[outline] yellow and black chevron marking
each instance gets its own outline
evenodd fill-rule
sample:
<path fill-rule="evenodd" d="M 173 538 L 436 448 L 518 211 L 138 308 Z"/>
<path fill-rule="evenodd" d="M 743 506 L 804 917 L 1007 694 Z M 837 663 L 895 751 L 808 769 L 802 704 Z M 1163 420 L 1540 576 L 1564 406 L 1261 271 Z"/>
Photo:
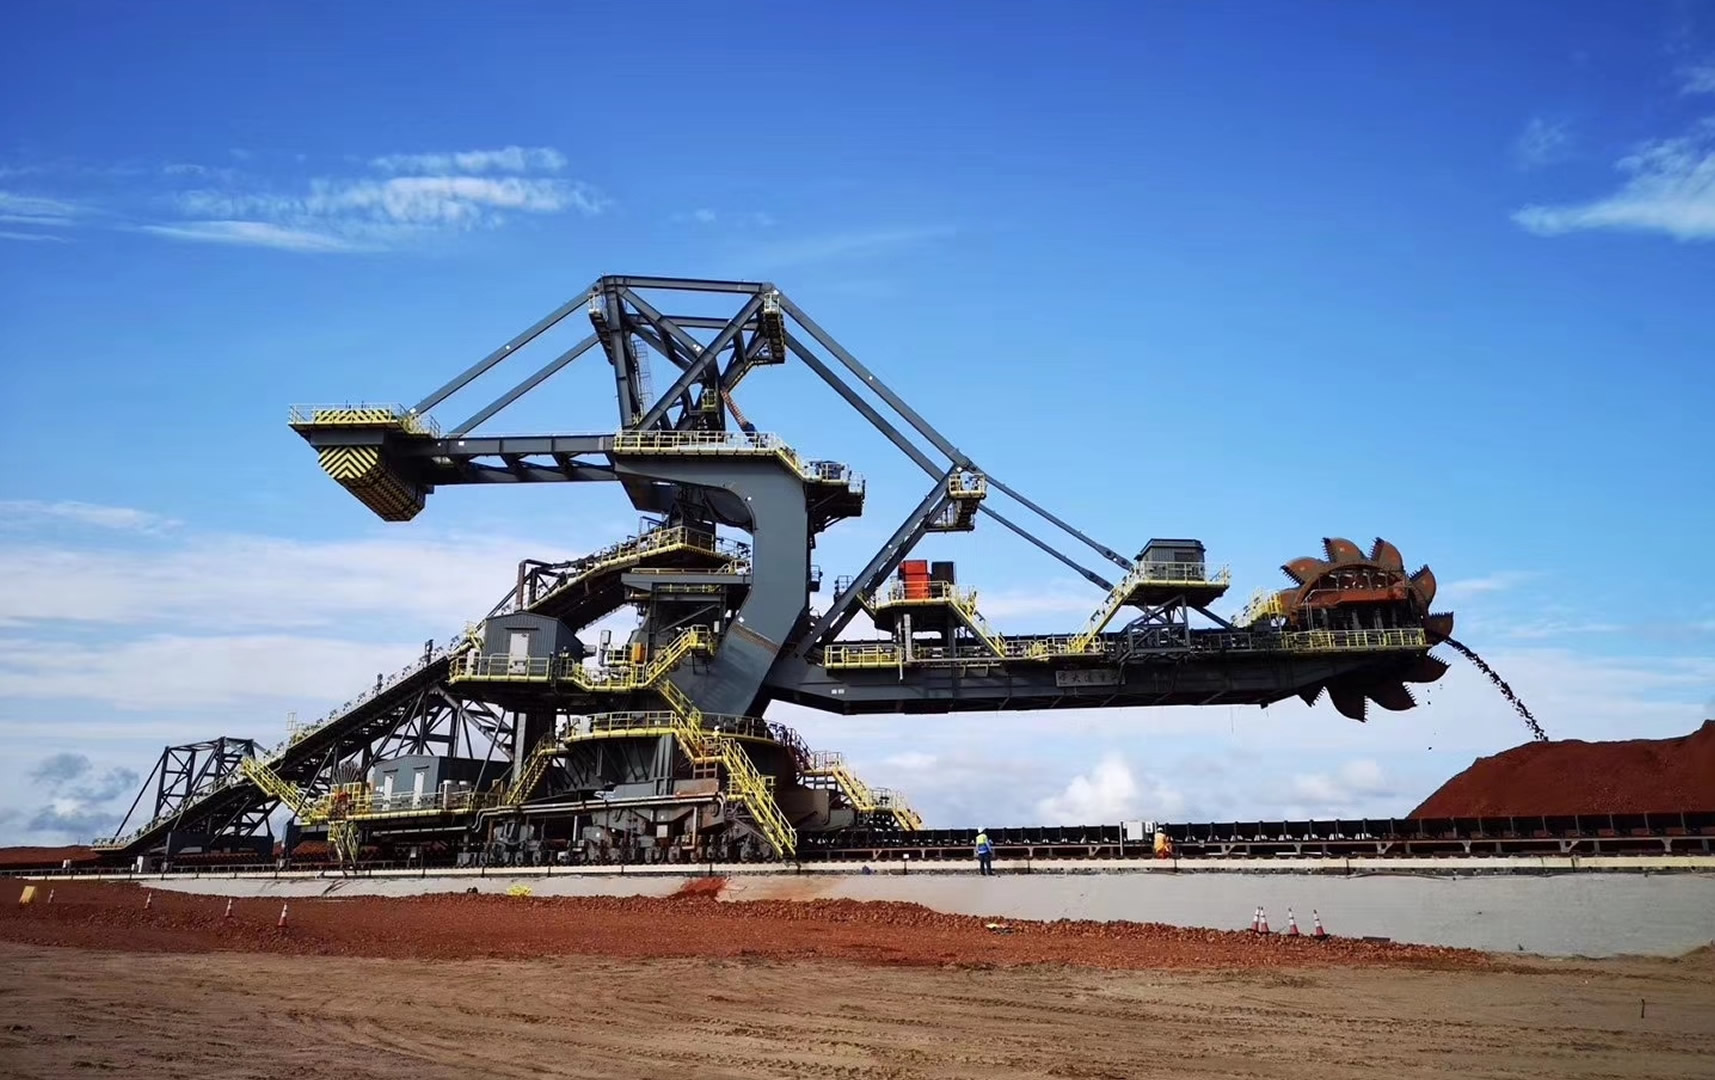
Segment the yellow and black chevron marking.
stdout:
<path fill-rule="evenodd" d="M 320 409 L 312 412 L 311 423 L 317 426 L 400 426 L 400 419 L 391 408 L 345 408 L 341 409 Z"/>
<path fill-rule="evenodd" d="M 378 447 L 331 447 L 318 450 L 318 458 L 323 470 L 385 521 L 409 521 L 424 508 L 425 496 L 421 489 L 403 481 L 388 469 Z"/>

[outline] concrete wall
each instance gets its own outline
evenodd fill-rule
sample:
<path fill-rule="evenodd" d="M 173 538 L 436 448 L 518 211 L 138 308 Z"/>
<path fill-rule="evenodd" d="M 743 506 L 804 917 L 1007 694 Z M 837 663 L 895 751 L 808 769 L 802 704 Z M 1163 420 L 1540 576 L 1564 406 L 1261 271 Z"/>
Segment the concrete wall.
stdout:
<path fill-rule="evenodd" d="M 785 873 L 734 867 L 724 900 L 836 898 L 914 902 L 943 912 L 1017 919 L 1081 919 L 1147 921 L 1225 929 L 1248 929 L 1254 909 L 1262 904 L 1273 930 L 1285 931 L 1289 905 L 1307 934 L 1315 908 L 1330 933 L 1343 936 L 1379 936 L 1401 941 L 1558 956 L 1675 955 L 1715 940 L 1715 873 L 1420 874 L 1396 871 L 1349 875 L 1207 871 L 1177 874 L 1144 872 L 1006 874 L 985 878 L 969 873 Z M 624 873 L 561 870 L 551 873 L 443 873 L 432 876 L 148 878 L 151 887 L 237 896 L 302 897 L 504 890 L 522 881 L 538 896 L 669 895 L 683 885 L 686 869 L 630 868 Z"/>
<path fill-rule="evenodd" d="M 1123 920 L 1230 929 L 1248 929 L 1255 907 L 1263 906 L 1272 930 L 1285 931 L 1290 905 L 1303 932 L 1311 931 L 1311 911 L 1318 910 L 1330 934 L 1386 937 L 1401 941 L 1549 955 L 1675 955 L 1715 940 L 1715 874 L 1569 874 L 1550 876 L 1503 875 L 1468 877 L 1391 874 L 1328 876 L 1205 872 L 1194 874 L 1034 875 L 982 877 L 914 873 L 906 876 L 746 877 L 730 882 L 726 899 L 833 898 L 905 900 L 950 913 L 1017 918 Z"/>

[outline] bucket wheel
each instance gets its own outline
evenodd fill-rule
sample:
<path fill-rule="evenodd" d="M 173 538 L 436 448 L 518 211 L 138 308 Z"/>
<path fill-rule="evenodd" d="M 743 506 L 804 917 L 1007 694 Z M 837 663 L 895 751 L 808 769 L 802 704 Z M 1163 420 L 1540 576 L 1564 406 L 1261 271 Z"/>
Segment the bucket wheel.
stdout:
<path fill-rule="evenodd" d="M 1283 572 L 1296 584 L 1278 594 L 1271 610 L 1283 630 L 1373 630 L 1421 628 L 1430 647 L 1448 639 L 1453 631 L 1454 614 L 1430 612 L 1438 586 L 1428 565 L 1408 574 L 1398 547 L 1378 536 L 1367 553 L 1351 540 L 1336 537 L 1323 539 L 1324 558 L 1302 557 L 1282 565 Z M 1406 683 L 1433 683 L 1444 675 L 1449 665 L 1425 652 L 1378 671 L 1356 672 L 1301 689 L 1298 694 L 1308 704 L 1315 704 L 1325 689 L 1336 709 L 1349 718 L 1365 721 L 1368 701 L 1390 711 L 1407 711 L 1418 704 Z"/>

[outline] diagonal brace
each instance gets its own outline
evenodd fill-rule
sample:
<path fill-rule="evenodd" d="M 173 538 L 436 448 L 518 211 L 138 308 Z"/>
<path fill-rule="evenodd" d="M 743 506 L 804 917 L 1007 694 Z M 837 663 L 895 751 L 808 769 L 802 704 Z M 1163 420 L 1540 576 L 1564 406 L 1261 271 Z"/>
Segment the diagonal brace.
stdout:
<path fill-rule="evenodd" d="M 795 649 L 797 656 L 806 656 L 810 650 L 837 636 L 855 615 L 858 608 L 858 597 L 895 570 L 924 534 L 927 525 L 951 500 L 949 485 L 957 465 L 939 477 L 935 485 L 921 503 L 905 520 L 853 581 L 850 587 L 839 594 L 825 613 L 821 615 Z"/>
<path fill-rule="evenodd" d="M 716 361 L 720 353 L 731 344 L 734 339 L 761 308 L 762 298 L 753 294 L 738 313 L 709 345 L 693 352 L 694 358 L 671 387 L 663 394 L 636 424 L 637 430 L 650 430 L 665 416 L 667 411 Z"/>
<path fill-rule="evenodd" d="M 455 438 L 461 437 L 486 421 L 568 365 L 597 343 L 599 335 L 591 334 L 510 390 L 452 430 L 449 436 Z"/>
<path fill-rule="evenodd" d="M 592 285 L 493 352 L 454 378 L 417 404 L 412 411 L 418 414 L 425 413 L 487 371 L 508 356 L 557 324 L 574 311 L 585 305 L 594 289 Z"/>
<path fill-rule="evenodd" d="M 788 313 L 819 343 L 831 353 L 867 387 L 871 389 L 926 439 L 951 460 L 972 471 L 981 471 L 968 457 L 941 434 L 881 380 L 844 348 L 785 295 L 781 294 L 779 299 L 782 309 Z M 1098 542 L 989 475 L 990 483 L 1031 510 L 1117 564 L 1130 569 L 1131 563 L 1109 547 Z"/>

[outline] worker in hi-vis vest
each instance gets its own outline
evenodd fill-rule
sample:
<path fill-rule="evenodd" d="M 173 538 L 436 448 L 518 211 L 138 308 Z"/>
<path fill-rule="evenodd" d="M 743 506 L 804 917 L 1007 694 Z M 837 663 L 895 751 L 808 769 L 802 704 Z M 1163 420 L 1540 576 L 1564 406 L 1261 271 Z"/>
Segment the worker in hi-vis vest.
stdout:
<path fill-rule="evenodd" d="M 994 872 L 992 868 L 992 861 L 993 849 L 985 828 L 984 830 L 980 830 L 976 838 L 975 852 L 978 860 L 980 873 L 984 875 L 992 875 Z"/>

